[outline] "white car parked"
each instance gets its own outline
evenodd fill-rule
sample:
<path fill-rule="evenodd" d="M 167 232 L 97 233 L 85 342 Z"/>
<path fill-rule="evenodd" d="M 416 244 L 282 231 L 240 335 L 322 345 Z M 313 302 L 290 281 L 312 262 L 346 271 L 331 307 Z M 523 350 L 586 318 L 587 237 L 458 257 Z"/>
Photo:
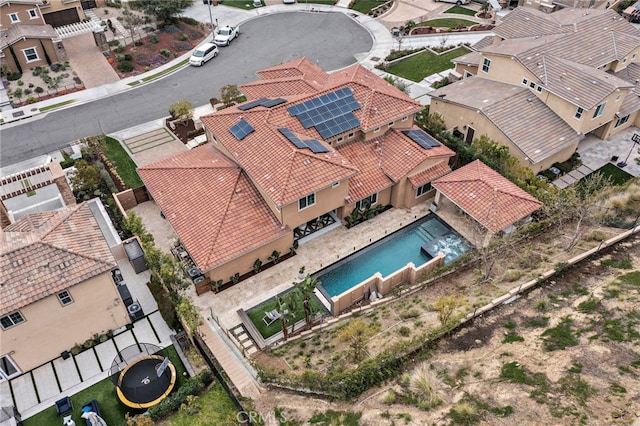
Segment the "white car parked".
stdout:
<path fill-rule="evenodd" d="M 210 43 L 206 43 L 201 46 L 196 48 L 193 52 L 189 60 L 189 64 L 195 66 L 201 66 L 208 61 L 213 58 L 217 56 L 218 52 L 218 48 L 216 44 Z"/>
<path fill-rule="evenodd" d="M 233 27 L 228 25 L 218 29 L 214 39 L 214 43 L 219 46 L 228 46 L 232 40 L 238 37 L 240 32 L 239 26 Z"/>
<path fill-rule="evenodd" d="M 439 1 L 443 2 L 452 3 L 459 5 L 465 4 L 465 5 L 470 3 L 470 0 L 434 0 L 435 2 Z"/>

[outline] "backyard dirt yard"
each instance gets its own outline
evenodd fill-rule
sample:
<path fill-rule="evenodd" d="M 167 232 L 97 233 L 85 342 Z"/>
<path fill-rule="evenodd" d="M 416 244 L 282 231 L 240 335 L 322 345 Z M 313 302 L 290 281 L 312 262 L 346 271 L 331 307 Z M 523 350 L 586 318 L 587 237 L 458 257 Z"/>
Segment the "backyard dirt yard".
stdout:
<path fill-rule="evenodd" d="M 305 421 L 316 413 L 329 410 L 362 412 L 360 425 L 474 425 L 575 425 L 640 424 L 640 311 L 637 307 L 640 293 L 640 237 L 637 236 L 602 252 L 598 258 L 587 260 L 541 287 L 479 319 L 453 336 L 442 340 L 425 359 L 416 361 L 401 377 L 369 391 L 349 403 L 315 399 L 271 388 L 254 402 L 256 411 L 272 414 L 277 406 L 287 419 Z M 478 306 L 506 287 L 508 282 L 477 284 L 477 269 L 456 275 L 442 282 L 362 316 L 375 330 L 365 349 L 371 354 L 383 351 L 394 341 L 410 336 L 424 328 L 437 325 L 436 313 L 432 310 L 434 297 L 458 291 L 467 298 L 468 307 Z M 335 329 L 303 342 L 292 342 L 256 358 L 258 363 L 282 370 L 326 369 L 329 364 L 350 362 L 345 353 L 346 345 L 338 339 L 339 329 Z M 508 259 L 501 259 L 500 277 L 504 277 L 519 261 L 523 276 L 516 281 L 521 282 L 529 273 L 525 264 L 528 257 L 563 262 L 559 253 L 527 245 L 530 249 L 510 254 Z"/>

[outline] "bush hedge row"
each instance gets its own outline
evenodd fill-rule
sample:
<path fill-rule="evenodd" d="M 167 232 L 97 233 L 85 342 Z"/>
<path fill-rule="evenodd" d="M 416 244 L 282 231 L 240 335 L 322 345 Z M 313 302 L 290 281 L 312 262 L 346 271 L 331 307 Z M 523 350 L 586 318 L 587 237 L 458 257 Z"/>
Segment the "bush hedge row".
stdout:
<path fill-rule="evenodd" d="M 149 417 L 155 422 L 178 410 L 180 407 L 186 400 L 189 395 L 198 395 L 204 391 L 208 385 L 212 382 L 213 378 L 211 371 L 207 369 L 202 371 L 195 376 L 189 379 L 177 390 L 162 401 L 157 405 L 149 409 L 148 412 Z"/>

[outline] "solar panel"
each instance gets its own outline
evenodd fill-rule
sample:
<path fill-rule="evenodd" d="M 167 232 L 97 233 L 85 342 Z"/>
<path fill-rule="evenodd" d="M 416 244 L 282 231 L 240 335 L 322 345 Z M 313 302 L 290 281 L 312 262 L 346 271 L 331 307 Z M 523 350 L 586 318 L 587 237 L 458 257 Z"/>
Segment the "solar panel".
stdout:
<path fill-rule="evenodd" d="M 440 146 L 442 145 L 431 136 L 422 130 L 406 130 L 401 132 L 411 139 L 424 149 L 430 149 L 434 147 Z"/>
<path fill-rule="evenodd" d="M 249 102 L 239 106 L 237 108 L 243 111 L 251 109 L 257 106 L 263 105 L 263 102 L 270 100 L 267 98 L 260 98 L 260 99 Z"/>
<path fill-rule="evenodd" d="M 286 100 L 282 98 L 276 98 L 274 99 L 268 99 L 263 102 L 262 105 L 268 108 L 279 105 L 286 102 Z"/>
<path fill-rule="evenodd" d="M 246 136 L 254 131 L 254 128 L 243 118 L 236 124 L 228 130 L 239 140 L 243 140 Z"/>
<path fill-rule="evenodd" d="M 324 153 L 329 152 L 329 149 L 324 146 L 321 142 L 315 139 L 302 140 L 295 135 L 292 131 L 287 128 L 278 128 L 278 131 L 288 139 L 295 146 L 300 149 L 306 148 L 310 149 L 314 153 Z"/>

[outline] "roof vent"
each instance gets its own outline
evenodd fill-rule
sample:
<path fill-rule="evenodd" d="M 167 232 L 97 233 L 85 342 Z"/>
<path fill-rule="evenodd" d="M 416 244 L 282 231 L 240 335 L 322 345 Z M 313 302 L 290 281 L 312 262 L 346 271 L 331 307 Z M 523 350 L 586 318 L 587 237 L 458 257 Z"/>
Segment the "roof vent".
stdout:
<path fill-rule="evenodd" d="M 527 98 L 527 102 L 531 102 L 534 100 L 531 98 Z"/>

